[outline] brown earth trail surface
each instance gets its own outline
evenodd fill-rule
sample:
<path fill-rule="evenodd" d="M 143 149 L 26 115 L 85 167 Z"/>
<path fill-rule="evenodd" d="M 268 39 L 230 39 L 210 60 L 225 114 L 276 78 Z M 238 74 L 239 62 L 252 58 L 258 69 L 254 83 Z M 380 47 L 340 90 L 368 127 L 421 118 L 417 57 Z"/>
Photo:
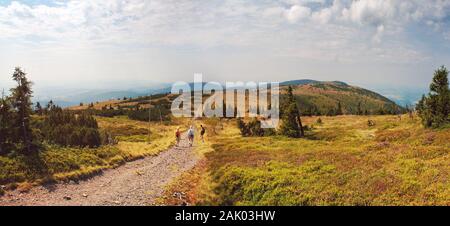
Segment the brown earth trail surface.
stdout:
<path fill-rule="evenodd" d="M 0 198 L 0 206 L 5 205 L 18 205 L 71 206 L 75 205 L 94 206 L 110 205 L 115 206 L 137 206 L 154 205 L 157 198 L 161 196 L 164 190 L 165 186 L 182 173 L 194 167 L 199 159 L 187 142 L 184 138 L 180 143 L 180 147 L 174 147 L 162 152 L 158 155 L 127 163 L 124 165 L 115 169 L 106 170 L 100 175 L 87 180 L 76 183 L 61 183 L 45 186 L 37 186 L 25 193 L 14 191 L 9 192 Z"/>

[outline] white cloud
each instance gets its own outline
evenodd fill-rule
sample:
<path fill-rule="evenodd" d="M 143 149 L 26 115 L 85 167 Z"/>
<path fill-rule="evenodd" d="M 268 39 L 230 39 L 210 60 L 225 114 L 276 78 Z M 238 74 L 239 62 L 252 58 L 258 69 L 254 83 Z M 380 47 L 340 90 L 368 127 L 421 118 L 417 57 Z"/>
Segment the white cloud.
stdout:
<path fill-rule="evenodd" d="M 429 1 L 413 0 L 409 1 L 395 0 L 361 0 L 357 1 L 341 0 L 335 0 L 331 2 L 323 0 L 297 0 L 271 1 L 262 3 L 230 0 L 226 1 L 181 1 L 112 0 L 108 1 L 94 0 L 92 1 L 72 1 L 60 3 L 55 6 L 48 6 L 44 5 L 32 6 L 17 2 L 13 2 L 9 5 L 0 8 L 0 30 L 2 34 L 1 38 L 21 39 L 33 37 L 42 41 L 62 40 L 78 42 L 99 43 L 150 43 L 175 45 L 180 44 L 197 44 L 202 43 L 206 45 L 240 44 L 252 42 L 240 39 L 237 43 L 229 42 L 236 33 L 250 34 L 271 31 L 266 29 L 282 26 L 284 17 L 286 22 L 293 24 L 303 21 L 334 26 L 361 27 L 372 28 L 374 39 L 380 39 L 386 33 L 401 30 L 413 22 L 422 22 L 437 30 L 442 27 L 442 22 L 450 13 L 450 1 L 435 0 Z"/>
<path fill-rule="evenodd" d="M 287 10 L 286 9 L 285 15 L 287 19 L 290 23 L 295 23 L 299 21 L 310 17 L 311 13 L 311 9 L 310 8 L 299 5 L 295 5 L 293 6 Z"/>
<path fill-rule="evenodd" d="M 351 20 L 351 21 L 362 25 L 366 24 L 378 26 L 384 23 L 393 19 L 397 16 L 396 12 L 396 8 L 395 1 L 385 0 L 373 0 L 369 1 L 353 1 L 349 8 L 345 8 L 342 12 L 342 16 L 346 19 Z"/>
<path fill-rule="evenodd" d="M 373 38 L 374 41 L 378 43 L 380 43 L 382 41 L 382 37 L 385 30 L 385 28 L 383 24 L 379 24 L 381 25 L 378 25 L 375 36 Z"/>
<path fill-rule="evenodd" d="M 274 56 L 327 62 L 336 61 L 356 64 L 362 62 L 386 62 L 391 63 L 418 62 L 428 59 L 430 50 L 424 49 L 430 43 L 423 43 L 421 49 L 412 42 L 413 37 L 408 36 L 408 32 L 421 36 L 414 28 L 429 29 L 429 34 L 446 40 L 450 40 L 450 0 L 358 0 L 277 0 L 257 1 L 223 0 L 198 1 L 192 0 L 181 1 L 169 0 L 102 0 L 78 1 L 58 1 L 59 4 L 31 6 L 17 1 L 0 7 L 0 57 L 6 57 L 7 51 L 17 53 L 24 49 L 34 51 L 38 57 L 45 53 L 72 53 L 80 59 L 66 57 L 71 60 L 85 63 L 84 52 L 95 52 L 100 60 L 106 59 L 116 50 L 121 52 L 136 51 L 139 56 L 145 55 L 145 51 L 158 50 L 156 55 L 171 51 L 177 52 L 202 51 L 206 55 L 209 51 L 246 53 L 250 57 L 258 58 Z"/>

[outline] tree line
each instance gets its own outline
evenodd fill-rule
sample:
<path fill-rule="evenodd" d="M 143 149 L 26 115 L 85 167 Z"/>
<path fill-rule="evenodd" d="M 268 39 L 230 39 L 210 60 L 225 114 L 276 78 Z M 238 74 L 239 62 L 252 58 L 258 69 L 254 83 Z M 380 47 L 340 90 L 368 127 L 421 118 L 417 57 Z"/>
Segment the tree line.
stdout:
<path fill-rule="evenodd" d="M 38 102 L 33 110 L 31 98 L 33 93 L 32 88 L 32 82 L 28 80 L 27 75 L 21 68 L 16 67 L 11 78 L 17 83 L 15 87 L 10 89 L 10 95 L 5 95 L 4 91 L 0 100 L 0 154 L 7 154 L 12 152 L 16 152 L 24 154 L 29 154 L 42 148 L 42 143 L 45 142 L 65 146 L 92 147 L 99 147 L 102 143 L 102 138 L 99 131 L 97 122 L 93 116 L 87 113 L 79 114 L 64 110 L 57 106 L 55 106 L 51 100 L 45 108 Z"/>
<path fill-rule="evenodd" d="M 363 103 L 359 101 L 356 107 L 348 107 L 344 109 L 344 108 L 339 100 L 335 108 L 332 107 L 325 111 L 321 110 L 314 104 L 307 106 L 303 106 L 301 114 L 303 116 L 338 116 L 347 114 L 354 115 L 393 115 L 407 113 L 409 108 L 408 106 L 400 107 L 393 103 L 391 105 L 387 105 L 381 106 L 377 109 L 372 109 L 370 110 L 363 107 Z"/>
<path fill-rule="evenodd" d="M 127 103 L 138 102 L 134 105 L 129 105 L 123 106 L 119 105 L 113 106 L 112 104 L 108 105 L 104 105 L 101 109 L 95 109 L 93 103 L 89 104 L 87 109 L 73 111 L 79 114 L 86 113 L 93 115 L 104 117 L 127 116 L 129 119 L 141 121 L 171 121 L 171 104 L 168 100 L 164 99 L 154 100 L 150 101 L 151 99 L 162 98 L 165 94 L 158 94 L 144 97 L 132 98 L 128 98 L 124 97 L 122 103 Z M 150 108 L 140 107 L 143 105 L 152 105 L 148 107 Z"/>
<path fill-rule="evenodd" d="M 38 120 L 36 123 L 36 127 L 40 133 L 41 139 L 51 143 L 63 146 L 84 147 L 89 147 L 93 148 L 102 145 L 102 138 L 99 131 L 96 119 L 91 115 L 85 112 L 76 115 L 74 112 L 67 111 L 57 106 L 51 106 L 43 120 Z"/>

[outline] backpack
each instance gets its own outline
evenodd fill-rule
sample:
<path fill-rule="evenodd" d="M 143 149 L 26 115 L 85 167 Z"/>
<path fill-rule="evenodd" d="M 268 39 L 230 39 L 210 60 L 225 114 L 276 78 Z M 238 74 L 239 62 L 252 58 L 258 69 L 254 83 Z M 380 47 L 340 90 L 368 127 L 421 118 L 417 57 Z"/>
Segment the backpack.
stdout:
<path fill-rule="evenodd" d="M 201 132 L 202 135 L 205 134 L 205 129 L 206 128 L 202 127 Z"/>

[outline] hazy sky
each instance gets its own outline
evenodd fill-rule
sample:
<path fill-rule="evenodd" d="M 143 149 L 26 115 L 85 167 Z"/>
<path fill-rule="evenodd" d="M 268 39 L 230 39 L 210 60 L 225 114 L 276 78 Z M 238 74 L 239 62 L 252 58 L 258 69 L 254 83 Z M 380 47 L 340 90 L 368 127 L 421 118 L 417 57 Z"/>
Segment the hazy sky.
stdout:
<path fill-rule="evenodd" d="M 450 0 L 278 0 L 228 0 L 199 0 L 187 1 L 157 0 L 110 0 L 68 1 L 38 0 L 18 1 L 0 0 L 0 83 L 8 82 L 15 66 L 22 66 L 35 83 L 56 85 L 61 84 L 99 84 L 104 81 L 119 82 L 126 80 L 139 81 L 169 82 L 178 80 L 191 81 L 195 72 L 203 73 L 207 80 L 221 81 L 252 80 L 277 81 L 306 78 L 321 80 L 339 80 L 356 84 L 405 85 L 413 87 L 427 86 L 434 70 L 441 65 L 450 66 Z"/>

